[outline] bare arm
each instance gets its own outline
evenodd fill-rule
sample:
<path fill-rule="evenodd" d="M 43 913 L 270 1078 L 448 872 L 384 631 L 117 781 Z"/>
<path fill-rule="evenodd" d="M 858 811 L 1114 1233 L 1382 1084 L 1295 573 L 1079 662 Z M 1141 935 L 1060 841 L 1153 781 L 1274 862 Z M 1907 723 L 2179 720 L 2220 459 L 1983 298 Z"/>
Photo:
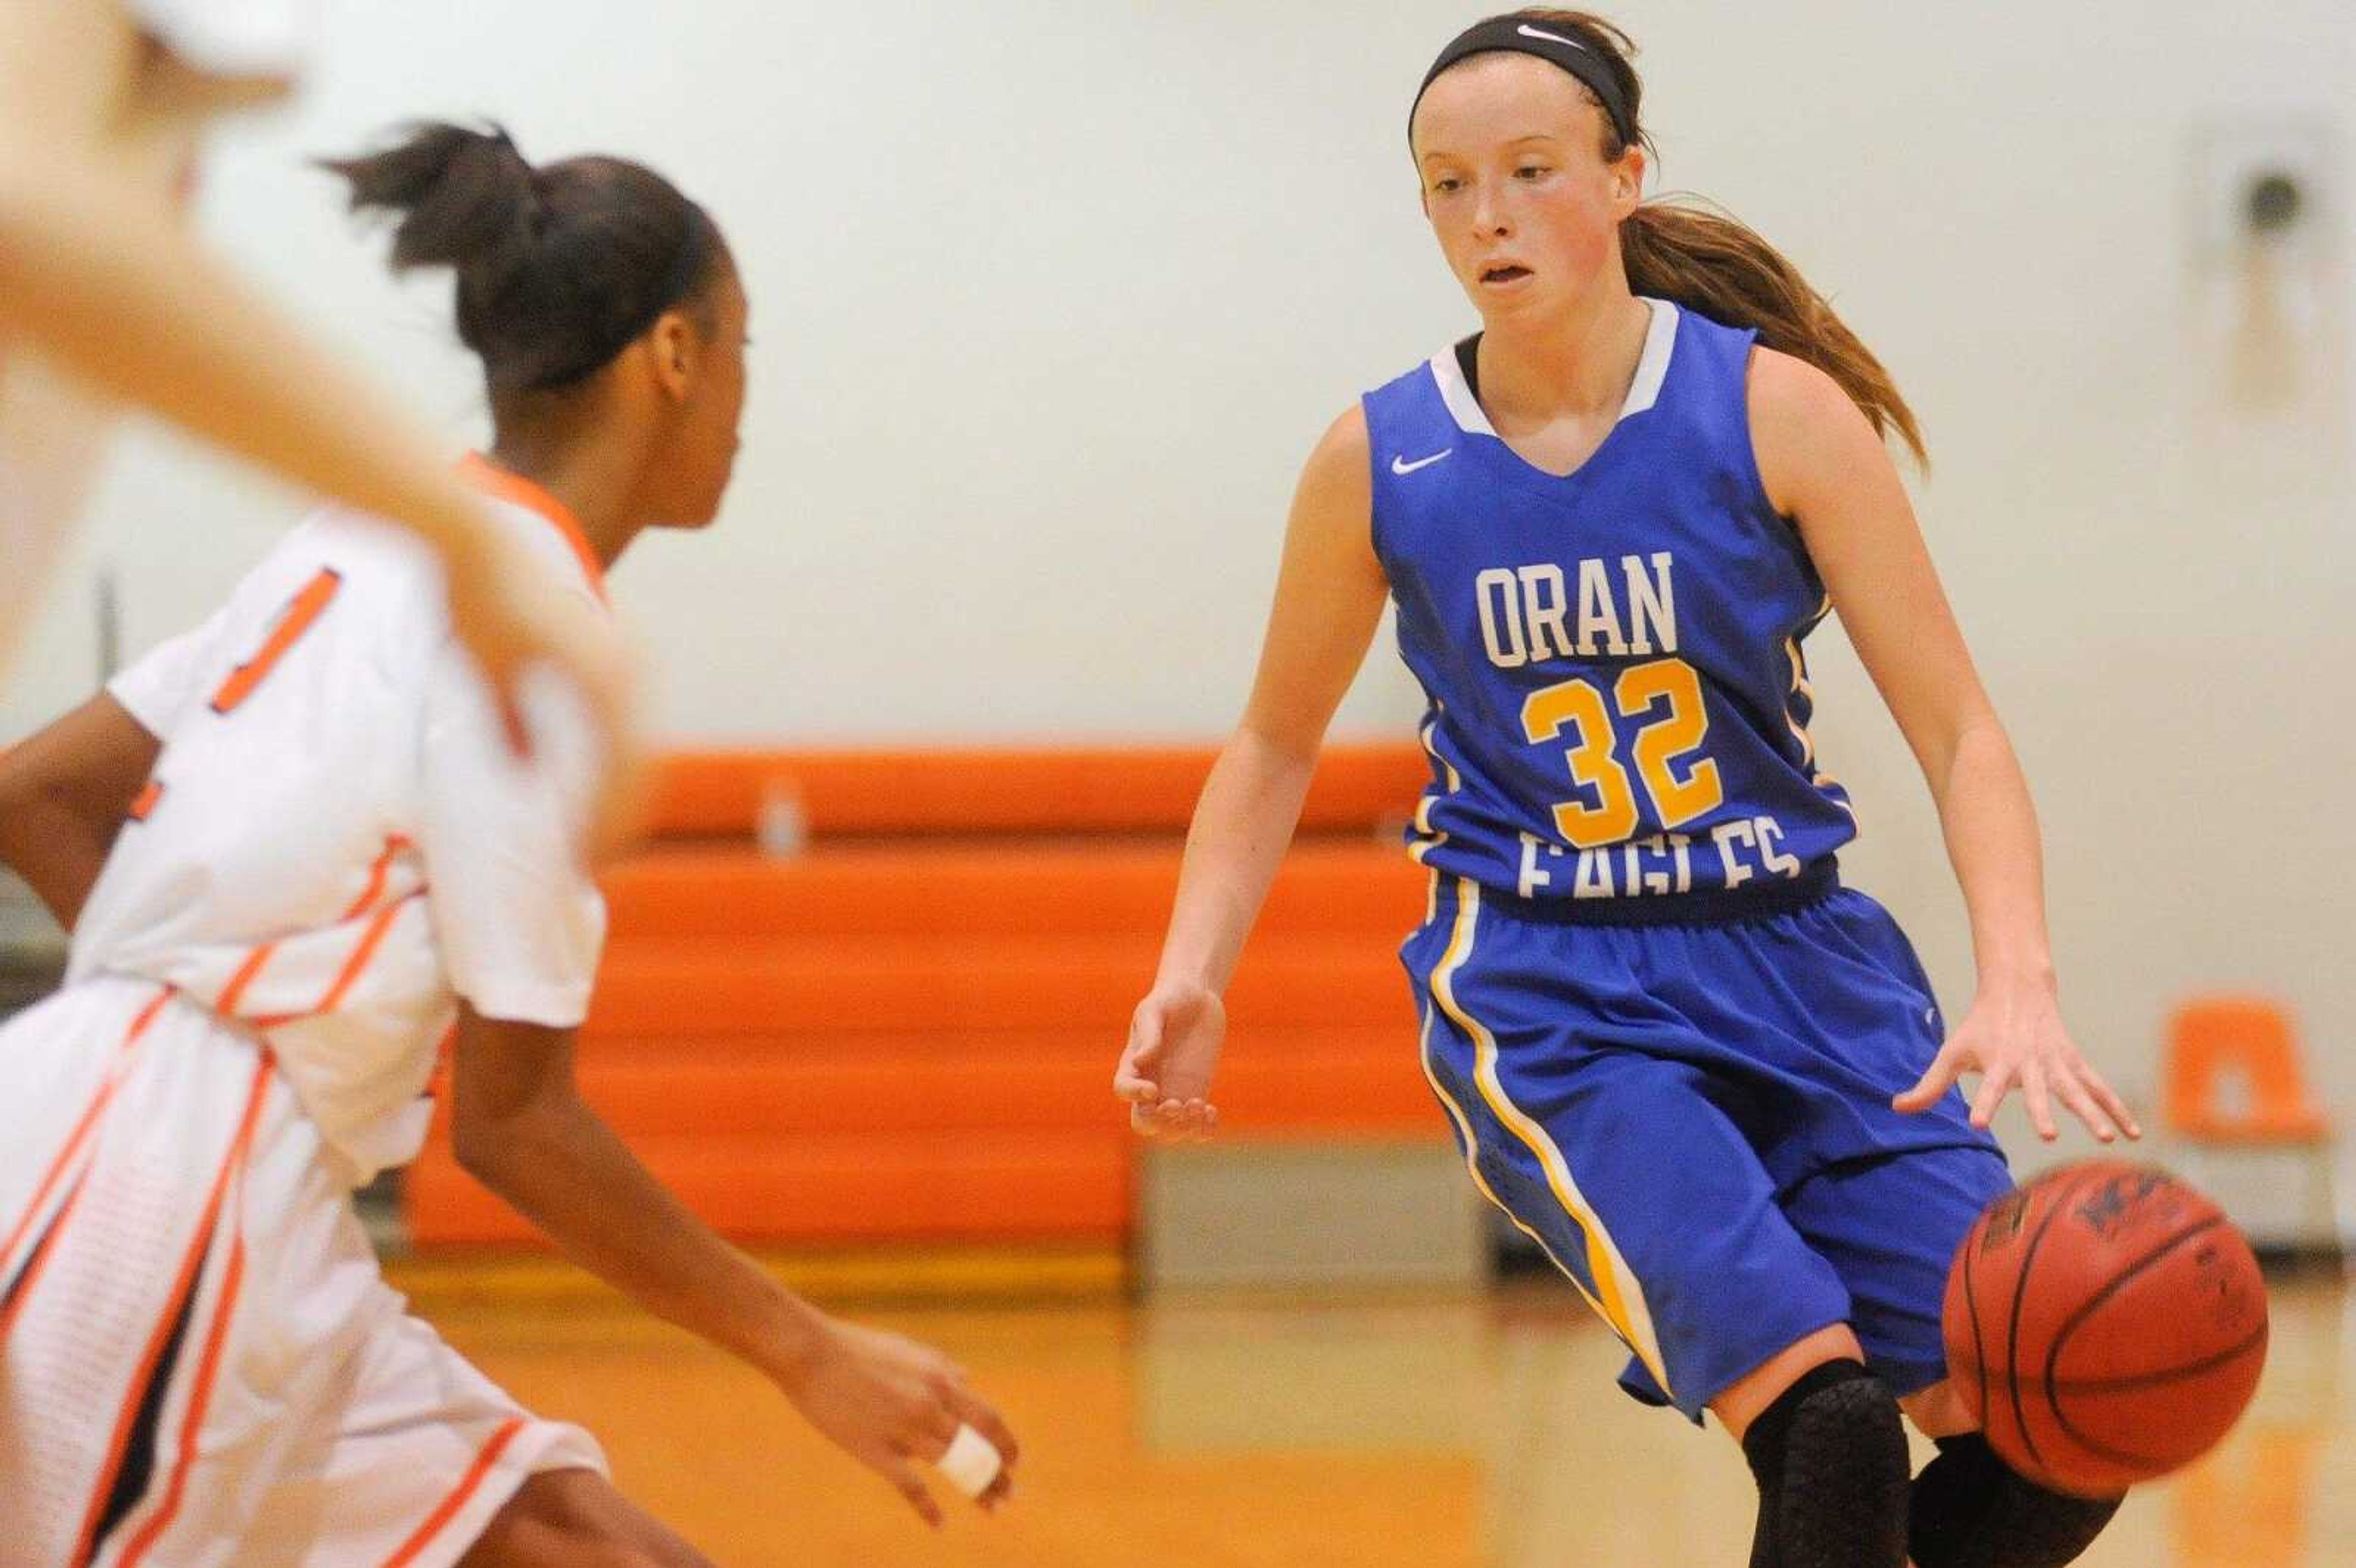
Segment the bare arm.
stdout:
<path fill-rule="evenodd" d="M 769 1377 L 821 1432 L 890 1481 L 928 1523 L 939 1524 L 940 1513 L 911 1464 L 939 1459 L 962 1421 L 990 1440 L 1011 1467 L 1018 1447 L 997 1413 L 968 1390 L 961 1373 L 941 1354 L 899 1338 L 835 1321 L 800 1299 L 703 1224 L 656 1179 L 577 1093 L 573 1069 L 573 1030 L 490 1019 L 462 1007 L 455 1056 L 454 1136 L 457 1157 L 467 1170 L 535 1223 L 574 1261 L 656 1314 L 734 1354 Z M 994 1508 L 1011 1490 L 1011 1471 L 1005 1470 L 981 1501 Z"/>
<path fill-rule="evenodd" d="M 531 658 L 552 656 L 579 678 L 608 731 L 625 733 L 625 668 L 609 645 L 546 592 L 483 523 L 477 500 L 449 469 L 434 441 L 402 411 L 348 369 L 181 229 L 166 197 L 169 171 L 156 160 L 190 139 L 157 126 L 145 90 L 156 88 L 172 107 L 238 101 L 237 83 L 208 100 L 187 86 L 188 72 L 148 59 L 120 7 L 80 0 L 24 0 L 0 9 L 0 95 L 12 108 L 0 121 L 0 339 L 23 338 L 97 389 L 142 408 L 299 485 L 411 528 L 433 543 L 447 561 L 454 624 L 503 690 Z"/>
<path fill-rule="evenodd" d="M 71 930 L 158 755 L 160 745 L 113 698 L 102 693 L 0 756 L 0 861 L 21 876 L 62 926 Z"/>
<path fill-rule="evenodd" d="M 0 148 L 0 334 L 29 339 L 93 388 L 153 413 L 300 485 L 412 528 L 435 544 L 470 576 L 481 570 L 477 504 L 407 414 L 385 402 L 176 226 L 159 203 L 144 198 L 103 165 Z"/>
<path fill-rule="evenodd" d="M 1216 1122 L 1206 1095 L 1225 1028 L 1221 997 L 1295 829 L 1325 730 L 1366 656 L 1387 592 L 1372 544 L 1368 439 L 1361 409 L 1354 407 L 1334 422 L 1311 455 L 1296 493 L 1275 597 L 1254 686 L 1243 719 L 1215 763 L 1192 818 L 1176 899 L 1154 987 L 1137 1010 L 1114 1083 L 1140 1132 L 1180 1134 L 1206 1133 Z"/>
<path fill-rule="evenodd" d="M 2008 739 L 1979 679 L 1892 462 L 1863 416 L 1828 376 L 1792 357 L 1762 349 L 1754 358 L 1751 378 L 1753 436 L 1771 500 L 1796 523 L 1855 646 L 1919 763 L 1939 812 L 1944 841 L 1968 910 L 1979 984 L 1972 1008 L 1922 1081 L 1896 1102 L 1900 1110 L 1926 1110 L 1965 1070 L 1982 1072 L 1972 1119 L 1985 1126 L 2009 1089 L 2019 1085 L 2040 1136 L 2056 1136 L 2049 1096 L 2056 1094 L 2103 1139 L 2139 1133 L 2122 1103 L 2080 1054 L 2061 1023 L 2043 901 L 2041 837 L 2029 788 Z"/>

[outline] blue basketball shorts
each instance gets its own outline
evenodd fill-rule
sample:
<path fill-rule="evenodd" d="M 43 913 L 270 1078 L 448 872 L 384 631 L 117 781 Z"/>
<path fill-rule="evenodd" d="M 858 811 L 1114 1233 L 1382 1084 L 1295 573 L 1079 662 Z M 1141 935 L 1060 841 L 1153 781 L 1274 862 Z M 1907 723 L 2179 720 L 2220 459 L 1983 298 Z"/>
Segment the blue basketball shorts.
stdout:
<path fill-rule="evenodd" d="M 1426 922 L 1401 948 L 1420 1010 L 1422 1061 L 1482 1191 L 1542 1247 L 1633 1351 L 1622 1385 L 1640 1400 L 1674 1406 L 1694 1420 L 1719 1393 L 1790 1344 L 1828 1325 L 1851 1325 L 1873 1371 L 1903 1397 L 1946 1376 L 1939 1318 L 1948 1265 L 1978 1212 L 2012 1184 L 1995 1140 L 1972 1126 L 1959 1090 L 1919 1116 L 1898 1114 L 1889 1101 L 1920 1079 L 1945 1033 L 1922 966 L 1890 915 L 1866 894 L 1836 886 L 1799 906 L 1702 924 L 1557 923 L 1463 879 L 1440 879 Z"/>

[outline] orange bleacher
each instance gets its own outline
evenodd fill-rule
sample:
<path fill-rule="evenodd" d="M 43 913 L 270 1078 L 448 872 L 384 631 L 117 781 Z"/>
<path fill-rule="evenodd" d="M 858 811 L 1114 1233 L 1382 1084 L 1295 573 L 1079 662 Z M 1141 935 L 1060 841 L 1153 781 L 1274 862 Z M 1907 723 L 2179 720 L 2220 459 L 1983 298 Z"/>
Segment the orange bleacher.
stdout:
<path fill-rule="evenodd" d="M 782 782 L 795 791 L 819 830 L 829 835 L 986 834 L 1094 832 L 1183 832 L 1215 754 L 1200 747 L 789 752 L 744 751 L 680 752 L 667 760 L 649 806 L 653 831 L 660 837 L 749 835 L 768 786 Z M 1407 815 L 1422 786 L 1429 764 L 1413 746 L 1339 744 L 1325 750 L 1301 821 L 1303 832 L 1355 829 Z"/>
<path fill-rule="evenodd" d="M 1212 757 L 1207 749 L 1073 752 L 707 753 L 674 758 L 655 795 L 655 847 L 608 875 L 612 939 L 579 1058 L 584 1093 L 660 1177 L 728 1234 L 771 1243 L 1120 1240 L 1130 1222 L 1133 1145 L 1108 1084 L 1130 1011 L 1151 980 L 1179 868 L 1180 837 Z M 1231 1022 L 1217 1096 L 1228 1128 L 1246 1136 L 1446 1135 L 1417 1063 L 1413 1013 L 1394 949 L 1424 911 L 1425 880 L 1385 827 L 1408 814 L 1426 774 L 1414 747 L 1351 747 L 1327 752 L 1304 812 L 1304 836 L 1285 863 L 1227 998 Z M 529 1243 L 531 1230 L 456 1167 L 443 1123 L 407 1177 L 402 1208 L 418 1243 Z M 769 859 L 750 842 L 761 802 L 783 788 L 798 801 L 814 837 L 803 854 Z"/>

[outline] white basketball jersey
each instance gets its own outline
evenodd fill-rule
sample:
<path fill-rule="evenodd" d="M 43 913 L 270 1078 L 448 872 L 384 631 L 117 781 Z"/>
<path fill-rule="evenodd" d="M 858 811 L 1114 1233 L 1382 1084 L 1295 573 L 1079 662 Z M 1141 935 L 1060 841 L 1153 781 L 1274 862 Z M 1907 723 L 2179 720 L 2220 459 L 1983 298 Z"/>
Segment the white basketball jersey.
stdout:
<path fill-rule="evenodd" d="M 458 996 L 487 1017 L 565 1028 L 584 1018 L 604 933 L 605 906 L 574 850 L 595 774 L 596 744 L 576 699 L 552 675 L 530 695 L 536 757 L 521 763 L 509 750 L 487 688 L 449 635 L 437 560 L 407 535 L 372 520 L 329 509 L 298 526 L 204 625 L 155 649 L 108 688 L 164 745 L 154 776 L 123 829 L 74 933 L 69 983 L 104 973 L 160 981 L 258 1031 L 355 1181 L 413 1156 L 428 1120 L 424 1092 Z M 470 462 L 499 519 L 586 597 L 602 593 L 596 564 L 570 514 L 543 490 Z"/>

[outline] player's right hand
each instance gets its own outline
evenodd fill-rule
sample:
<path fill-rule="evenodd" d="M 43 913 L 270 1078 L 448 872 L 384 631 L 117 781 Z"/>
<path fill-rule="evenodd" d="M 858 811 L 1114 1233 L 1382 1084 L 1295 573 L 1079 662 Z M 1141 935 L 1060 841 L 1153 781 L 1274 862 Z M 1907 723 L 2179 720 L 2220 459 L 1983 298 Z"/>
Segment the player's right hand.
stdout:
<path fill-rule="evenodd" d="M 1207 1096 L 1226 1026 L 1221 997 L 1204 986 L 1159 985 L 1138 1005 L 1113 1083 L 1115 1095 L 1129 1104 L 1132 1129 L 1143 1136 L 1173 1141 L 1193 1141 L 1208 1137 L 1217 1127 L 1218 1112 Z"/>
<path fill-rule="evenodd" d="M 827 1318 L 819 1324 L 819 1344 L 783 1391 L 819 1432 L 890 1483 L 929 1526 L 940 1527 L 943 1514 L 915 1467 L 936 1462 L 945 1455 L 960 1424 L 971 1426 L 998 1451 L 1002 1464 L 998 1476 L 976 1500 L 986 1510 L 994 1510 L 1009 1498 L 1020 1446 L 998 1412 L 968 1388 L 964 1372 L 941 1352 L 892 1333 Z"/>
<path fill-rule="evenodd" d="M 528 671 L 545 663 L 561 671 L 579 692 L 601 737 L 605 764 L 582 848 L 592 863 L 605 858 L 636 836 L 644 785 L 644 757 L 632 714 L 634 682 L 624 642 L 609 621 L 595 614 L 574 594 L 550 581 L 543 563 L 528 559 L 494 528 L 478 527 L 443 547 L 452 631 L 483 671 L 496 697 L 511 743 L 525 756 L 533 749 L 519 695 Z"/>

